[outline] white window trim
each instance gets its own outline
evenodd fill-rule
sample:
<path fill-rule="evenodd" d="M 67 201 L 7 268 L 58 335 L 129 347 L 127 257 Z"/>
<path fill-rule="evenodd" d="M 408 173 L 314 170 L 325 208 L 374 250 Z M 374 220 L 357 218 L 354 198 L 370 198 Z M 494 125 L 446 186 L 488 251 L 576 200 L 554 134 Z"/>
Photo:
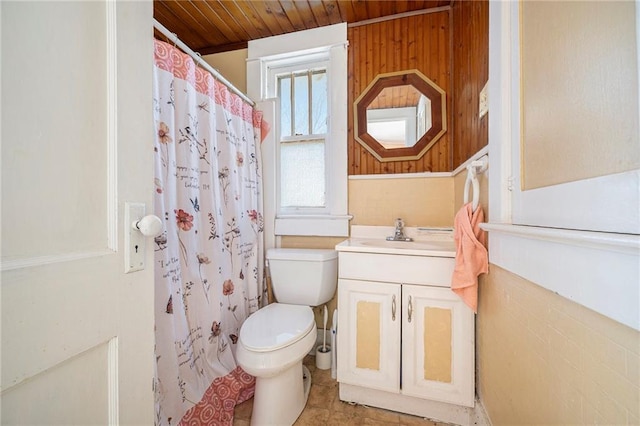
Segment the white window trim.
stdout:
<path fill-rule="evenodd" d="M 275 246 L 275 236 L 284 235 L 327 236 L 348 236 L 350 215 L 348 215 L 347 190 L 348 186 L 347 169 L 347 68 L 347 50 L 346 23 L 256 40 L 249 42 L 247 66 L 247 92 L 252 99 L 265 100 L 269 98 L 266 78 L 269 67 L 281 66 L 288 61 L 293 62 L 302 55 L 308 55 L 306 59 L 311 60 L 324 52 L 329 60 L 329 101 L 330 107 L 329 116 L 330 122 L 325 146 L 327 158 L 327 205 L 329 211 L 325 214 L 277 214 L 278 203 L 277 195 L 266 188 L 275 188 L 278 168 L 276 164 L 279 135 L 271 135 L 262 143 L 263 161 L 263 180 L 265 187 L 265 246 L 270 247 Z M 272 122 L 272 134 L 278 128 Z"/>
<path fill-rule="evenodd" d="M 489 254 L 490 262 L 539 285 L 630 327 L 640 331 L 640 228 L 640 218 L 638 213 L 640 170 L 555 186 L 546 190 L 519 191 L 520 108 L 519 7 L 517 2 L 492 1 L 490 5 L 489 120 L 489 154 L 492 165 L 489 169 L 489 223 L 482 226 L 489 232 Z M 598 232 L 551 228 L 565 226 L 592 230 L 604 229 L 610 232 Z M 629 201 L 626 209 L 618 207 L 621 199 Z M 640 11 L 636 7 L 636 23 Z M 518 222 L 533 226 L 514 225 Z M 533 212 L 530 206 L 539 206 Z"/>

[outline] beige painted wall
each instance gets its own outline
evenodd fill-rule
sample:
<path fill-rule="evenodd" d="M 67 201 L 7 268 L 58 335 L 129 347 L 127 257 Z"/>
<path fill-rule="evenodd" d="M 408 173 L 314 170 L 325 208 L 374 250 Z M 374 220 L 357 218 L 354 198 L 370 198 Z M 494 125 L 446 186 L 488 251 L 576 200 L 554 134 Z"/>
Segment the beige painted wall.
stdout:
<path fill-rule="evenodd" d="M 523 188 L 529 189 L 627 171 L 640 168 L 637 52 L 635 23 L 637 2 L 628 1 L 592 2 L 541 2 L 529 1 L 520 3 L 522 8 L 522 101 L 523 115 L 522 166 Z"/>
<path fill-rule="evenodd" d="M 235 51 L 224 52 L 216 54 L 206 55 L 202 57 L 208 64 L 221 73 L 223 77 L 229 81 L 243 93 L 247 93 L 246 72 L 246 60 L 248 56 L 248 49 L 233 50 Z"/>
<path fill-rule="evenodd" d="M 537 424 L 595 424 L 640 425 L 640 333 L 555 294 L 492 264 L 489 275 L 481 279 L 477 328 L 477 348 L 478 392 L 494 425 Z"/>
<path fill-rule="evenodd" d="M 376 225 L 393 226 L 395 219 L 401 217 L 404 221 L 406 226 L 426 226 L 449 227 L 453 225 L 454 205 L 454 187 L 453 178 L 449 177 L 433 178 L 418 177 L 414 178 L 366 179 L 349 179 L 349 213 L 354 216 L 351 225 Z"/>

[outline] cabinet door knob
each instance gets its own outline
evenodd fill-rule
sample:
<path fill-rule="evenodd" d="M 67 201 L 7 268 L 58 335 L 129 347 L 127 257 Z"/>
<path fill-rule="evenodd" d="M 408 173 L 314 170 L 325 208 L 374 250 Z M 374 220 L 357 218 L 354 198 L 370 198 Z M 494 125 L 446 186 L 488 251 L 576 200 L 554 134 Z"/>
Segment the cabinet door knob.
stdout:
<path fill-rule="evenodd" d="M 409 296 L 408 303 L 408 322 L 410 323 L 412 319 L 412 298 L 413 297 Z"/>
<path fill-rule="evenodd" d="M 396 297 L 394 294 L 392 297 L 392 321 L 395 321 L 396 317 Z"/>

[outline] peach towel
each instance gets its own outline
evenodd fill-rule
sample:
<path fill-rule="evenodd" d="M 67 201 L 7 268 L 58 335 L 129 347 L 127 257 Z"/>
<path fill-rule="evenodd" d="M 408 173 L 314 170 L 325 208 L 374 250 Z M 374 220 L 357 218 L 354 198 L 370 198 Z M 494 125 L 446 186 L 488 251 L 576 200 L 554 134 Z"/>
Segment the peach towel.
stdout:
<path fill-rule="evenodd" d="M 467 203 L 457 213 L 454 220 L 454 238 L 456 249 L 455 268 L 452 276 L 451 289 L 477 314 L 477 299 L 478 275 L 488 272 L 488 255 L 486 247 L 486 232 L 479 227 L 480 223 L 484 221 L 484 215 L 482 207 L 478 206 L 474 213 L 471 203 Z"/>

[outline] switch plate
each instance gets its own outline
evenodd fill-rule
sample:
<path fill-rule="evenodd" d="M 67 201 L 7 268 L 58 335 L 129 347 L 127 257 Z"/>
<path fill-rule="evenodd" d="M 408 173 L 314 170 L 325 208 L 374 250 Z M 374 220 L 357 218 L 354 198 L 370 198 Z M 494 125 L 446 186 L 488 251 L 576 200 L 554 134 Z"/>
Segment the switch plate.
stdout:
<path fill-rule="evenodd" d="M 140 232 L 132 228 L 132 224 L 145 216 L 145 204 L 141 203 L 135 203 L 125 202 L 124 223 L 124 228 L 125 232 L 124 239 L 124 247 L 125 273 L 129 273 L 145 269 L 145 236 Z"/>
<path fill-rule="evenodd" d="M 487 92 L 488 82 L 487 82 L 481 91 L 479 97 L 479 118 L 482 118 L 488 111 L 488 96 Z"/>

